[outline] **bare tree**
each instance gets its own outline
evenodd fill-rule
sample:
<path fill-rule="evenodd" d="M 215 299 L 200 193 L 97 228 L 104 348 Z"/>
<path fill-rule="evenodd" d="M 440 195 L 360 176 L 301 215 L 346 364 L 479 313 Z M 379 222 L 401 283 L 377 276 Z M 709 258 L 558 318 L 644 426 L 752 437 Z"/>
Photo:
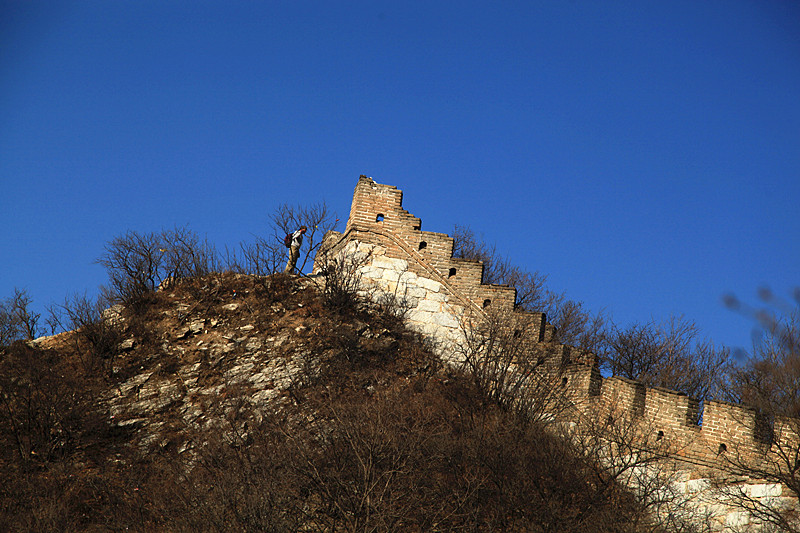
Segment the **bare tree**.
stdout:
<path fill-rule="evenodd" d="M 707 532 L 712 530 L 708 512 L 691 504 L 690 498 L 675 482 L 682 478 L 670 459 L 681 453 L 681 444 L 658 432 L 652 420 L 637 411 L 631 411 L 620 398 L 611 396 L 604 398 L 597 398 L 589 408 L 581 411 L 574 424 L 559 426 L 559 430 L 574 447 L 573 452 L 586 458 L 595 484 L 601 489 L 621 484 L 629 489 L 647 512 L 638 517 L 637 526 L 638 531 Z"/>
<path fill-rule="evenodd" d="M 230 268 L 240 272 L 262 276 L 282 271 L 287 259 L 287 248 L 284 243 L 284 237 L 304 225 L 307 229 L 298 268 L 302 272 L 308 263 L 316 254 L 326 233 L 336 228 L 339 220 L 324 202 L 307 205 L 296 205 L 282 204 L 270 215 L 271 222 L 270 233 L 267 237 L 259 236 L 251 243 L 241 243 L 237 251 L 229 253 L 227 261 Z"/>
<path fill-rule="evenodd" d="M 505 284 L 517 288 L 517 307 L 530 311 L 544 311 L 548 306 L 551 296 L 546 286 L 547 276 L 537 272 L 528 272 L 514 265 L 508 260 L 502 257 L 494 245 L 490 245 L 477 236 L 472 229 L 468 227 L 456 225 L 453 234 L 454 243 L 453 252 L 454 257 L 481 261 L 484 266 L 482 283 L 491 284 Z"/>
<path fill-rule="evenodd" d="M 719 378 L 726 370 L 730 362 L 729 349 L 716 347 L 709 340 L 700 338 L 700 331 L 695 323 L 682 317 L 674 316 L 662 323 L 634 323 L 624 328 L 613 325 L 607 330 L 601 357 L 601 365 L 612 374 L 639 381 L 650 387 L 660 387 L 669 388 L 699 399 L 708 399 L 720 396 L 722 383 Z"/>
<path fill-rule="evenodd" d="M 280 205 L 271 216 L 274 231 L 278 240 L 282 243 L 285 235 L 293 232 L 304 225 L 307 229 L 304 240 L 305 252 L 300 254 L 303 261 L 299 261 L 298 271 L 302 272 L 305 268 L 310 257 L 312 259 L 321 245 L 324 235 L 335 228 L 339 220 L 326 204 L 322 202 L 304 206 L 293 206 L 286 204 Z"/>
<path fill-rule="evenodd" d="M 787 490 L 796 498 L 800 497 L 800 287 L 794 291 L 795 306 L 764 288 L 758 292 L 765 306 L 752 307 L 731 296 L 725 298 L 728 307 L 753 319 L 757 325 L 758 334 L 755 338 L 752 353 L 743 366 L 730 368 L 728 398 L 755 407 L 758 415 L 757 436 L 765 443 L 756 450 L 732 449 L 725 457 L 727 468 L 736 474 L 766 481 Z M 781 531 L 800 532 L 800 511 L 795 508 L 778 505 L 773 501 L 756 498 L 742 486 L 722 487 L 729 498 L 758 521 L 778 527 Z"/>
<path fill-rule="evenodd" d="M 31 300 L 26 291 L 15 288 L 13 296 L 0 301 L 0 346 L 8 345 L 14 341 L 24 339 L 33 339 L 38 336 L 39 330 L 38 324 L 41 315 L 30 309 Z"/>
<path fill-rule="evenodd" d="M 202 239 L 186 227 L 177 227 L 172 229 L 142 234 L 134 231 L 130 231 L 106 244 L 104 254 L 96 261 L 106 268 L 109 280 L 108 293 L 112 299 L 129 304 L 134 303 L 166 282 L 201 276 L 215 270 L 219 264 L 218 255 L 213 245 Z"/>
<path fill-rule="evenodd" d="M 578 368 L 571 360 L 562 360 L 553 343 L 540 343 L 529 323 L 530 314 L 515 312 L 506 312 L 462 321 L 464 342 L 459 346 L 463 372 L 489 400 L 518 417 L 519 424 L 531 424 L 551 436 L 560 439 L 563 447 L 561 453 L 582 459 L 588 480 L 597 491 L 594 496 L 599 503 L 623 485 L 648 512 L 631 517 L 630 531 L 657 531 L 696 532 L 711 531 L 703 511 L 692 507 L 690 499 L 675 483 L 680 477 L 668 459 L 679 451 L 679 446 L 657 430 L 641 411 L 627 407 L 622 397 L 606 396 L 576 396 L 563 386 L 570 372 Z"/>
<path fill-rule="evenodd" d="M 462 362 L 460 367 L 489 399 L 521 415 L 531 422 L 557 420 L 565 410 L 568 404 L 559 386 L 561 379 L 561 362 L 552 360 L 553 356 L 546 350 L 553 347 L 539 342 L 532 323 L 534 318 L 528 313 L 494 311 L 483 317 L 465 317 L 462 321 L 462 342 L 456 348 Z"/>
<path fill-rule="evenodd" d="M 72 338 L 75 344 L 75 352 L 78 356 L 87 374 L 99 369 L 104 372 L 111 372 L 113 360 L 121 340 L 122 331 L 117 317 L 113 311 L 108 309 L 108 302 L 101 298 L 93 299 L 84 294 L 76 294 L 65 299 L 64 303 L 50 306 L 48 320 L 54 327 L 64 331 L 74 331 Z"/>

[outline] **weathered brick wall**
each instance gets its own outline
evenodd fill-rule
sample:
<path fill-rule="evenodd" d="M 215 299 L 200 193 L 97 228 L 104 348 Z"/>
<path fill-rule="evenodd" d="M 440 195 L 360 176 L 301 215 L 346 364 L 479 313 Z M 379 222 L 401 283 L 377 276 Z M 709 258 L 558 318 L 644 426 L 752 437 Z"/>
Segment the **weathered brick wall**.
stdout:
<path fill-rule="evenodd" d="M 355 189 L 349 218 L 344 233 L 333 232 L 327 236 L 323 248 L 326 252 L 317 256 L 315 269 L 319 271 L 328 257 L 340 254 L 364 259 L 359 266 L 366 292 L 374 289 L 394 295 L 406 302 L 408 324 L 437 342 L 444 358 L 458 361 L 458 346 L 463 340 L 464 324 L 490 312 L 515 313 L 516 290 L 512 287 L 482 284 L 483 263 L 453 257 L 453 239 L 444 233 L 421 231 L 421 220 L 402 208 L 402 192 L 395 187 L 376 183 L 362 175 Z M 543 313 L 530 313 L 530 333 L 549 358 L 540 369 L 545 372 L 557 372 L 564 397 L 574 405 L 574 417 L 613 411 L 644 421 L 641 427 L 651 434 L 643 436 L 671 442 L 675 453 L 676 488 L 698 504 L 706 506 L 718 515 L 715 523 L 721 528 L 747 524 L 747 517 L 722 505 L 708 478 L 716 470 L 722 471 L 726 454 L 737 453 L 758 462 L 770 447 L 757 439 L 755 411 L 744 406 L 715 401 L 706 401 L 701 416 L 699 402 L 680 393 L 660 388 L 647 389 L 640 383 L 620 377 L 601 378 L 595 355 L 552 342 L 554 330 Z M 755 480 L 741 480 L 742 486 L 750 493 L 785 504 L 795 504 L 784 487 Z M 789 443 L 800 444 L 796 421 L 778 420 L 775 426 L 775 435 L 785 447 Z"/>

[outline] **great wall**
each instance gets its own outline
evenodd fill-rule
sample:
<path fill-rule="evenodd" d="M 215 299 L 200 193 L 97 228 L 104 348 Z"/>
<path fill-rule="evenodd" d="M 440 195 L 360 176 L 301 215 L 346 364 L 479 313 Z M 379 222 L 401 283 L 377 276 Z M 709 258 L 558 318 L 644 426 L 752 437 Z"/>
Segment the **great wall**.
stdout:
<path fill-rule="evenodd" d="M 543 351 L 551 355 L 548 368 L 558 369 L 561 393 L 574 407 L 572 417 L 612 409 L 637 422 L 642 440 L 670 442 L 670 453 L 660 463 L 668 464 L 670 489 L 679 492 L 718 531 L 766 531 L 751 514 L 725 500 L 731 490 L 774 509 L 796 509 L 799 503 L 785 486 L 735 473 L 731 466 L 730 457 L 768 464 L 775 449 L 798 449 L 797 421 L 775 420 L 772 444 L 763 442 L 758 438 L 756 410 L 744 406 L 709 400 L 703 403 L 671 390 L 644 387 L 641 383 L 618 377 L 602 377 L 595 355 L 556 342 L 555 332 L 543 313 L 526 313 L 526 332 Z M 482 262 L 453 257 L 454 239 L 443 233 L 423 231 L 421 220 L 402 208 L 403 192 L 395 187 L 378 183 L 362 175 L 356 186 L 347 226 L 342 233 L 330 232 L 323 244 L 324 254 L 318 254 L 314 270 L 319 271 L 331 256 L 354 258 L 364 287 L 375 288 L 384 293 L 403 296 L 408 325 L 438 343 L 443 357 L 455 362 L 458 357 L 456 348 L 464 339 L 466 322 L 495 313 L 515 314 L 516 291 L 513 287 L 482 284 L 483 266 Z M 719 480 L 724 480 L 727 488 L 720 488 Z"/>

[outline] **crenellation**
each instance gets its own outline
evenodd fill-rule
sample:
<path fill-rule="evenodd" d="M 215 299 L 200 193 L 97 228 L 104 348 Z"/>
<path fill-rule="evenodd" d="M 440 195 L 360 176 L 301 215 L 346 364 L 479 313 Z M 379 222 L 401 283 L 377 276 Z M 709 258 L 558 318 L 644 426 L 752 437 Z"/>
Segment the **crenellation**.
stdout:
<path fill-rule="evenodd" d="M 428 232 L 424 231 L 417 235 L 417 240 L 409 242 L 416 243 L 416 247 L 419 252 L 431 266 L 441 271 L 447 272 L 450 266 L 451 262 L 453 247 L 453 239 L 447 235 L 442 233 Z"/>
<path fill-rule="evenodd" d="M 557 328 L 551 324 L 547 324 L 545 328 L 543 342 L 556 342 L 557 338 Z"/>
<path fill-rule="evenodd" d="M 716 400 L 709 400 L 704 403 L 702 426 L 702 431 L 705 441 L 712 449 L 727 450 L 733 446 L 738 448 L 742 451 L 753 451 L 756 447 L 756 412 L 754 408 Z"/>
<path fill-rule="evenodd" d="M 598 397 L 601 393 L 603 379 L 597 366 L 578 364 L 571 364 L 566 367 L 563 372 L 564 379 L 566 377 L 567 394 L 569 398 L 573 403 L 578 405 L 585 404 L 591 400 Z"/>
<path fill-rule="evenodd" d="M 520 311 L 516 311 L 525 315 L 527 319 L 526 321 L 526 325 L 528 329 L 525 333 L 531 338 L 538 342 L 542 342 L 544 329 L 546 322 L 546 314 L 544 313 Z"/>
<path fill-rule="evenodd" d="M 516 289 L 505 285 L 478 285 L 476 293 L 476 300 L 481 303 L 481 307 L 485 309 L 489 309 L 505 311 L 509 312 L 513 310 L 516 302 Z"/>
<path fill-rule="evenodd" d="M 440 270 L 443 276 L 447 278 L 449 282 L 463 292 L 468 293 L 475 287 L 480 285 L 483 274 L 483 264 L 477 261 L 460 258 L 451 258 L 445 263 L 445 267 Z"/>
<path fill-rule="evenodd" d="M 777 417 L 774 424 L 773 431 L 777 449 L 782 450 L 796 450 L 800 449 L 800 420 L 794 418 L 782 417 Z"/>
<path fill-rule="evenodd" d="M 662 431 L 664 435 L 672 437 L 684 437 L 686 428 L 698 428 L 699 401 L 682 393 L 662 388 L 645 388 L 645 398 L 644 415 L 649 420 L 655 431 Z"/>
<path fill-rule="evenodd" d="M 615 411 L 625 416 L 630 416 L 637 417 L 642 415 L 644 411 L 646 391 L 644 385 L 640 382 L 617 376 L 613 376 L 602 381 L 601 394 L 603 404 L 607 406 L 612 406 Z"/>

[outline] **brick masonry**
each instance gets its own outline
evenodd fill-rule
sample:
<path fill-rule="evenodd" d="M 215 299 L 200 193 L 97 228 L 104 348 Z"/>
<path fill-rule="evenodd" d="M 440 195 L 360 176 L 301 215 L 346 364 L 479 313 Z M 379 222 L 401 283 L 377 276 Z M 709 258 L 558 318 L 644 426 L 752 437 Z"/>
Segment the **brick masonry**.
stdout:
<path fill-rule="evenodd" d="M 347 257 L 359 269 L 365 294 L 392 294 L 407 306 L 407 323 L 437 344 L 444 360 L 458 362 L 458 347 L 464 338 L 465 325 L 491 312 L 515 313 L 516 290 L 510 286 L 482 284 L 483 263 L 453 257 L 453 239 L 446 234 L 422 230 L 422 221 L 402 208 L 403 192 L 395 187 L 378 183 L 362 175 L 356 186 L 348 222 L 343 233 L 329 232 L 314 264 L 318 272 L 329 257 Z M 528 332 L 548 353 L 553 354 L 565 385 L 564 394 L 575 407 L 575 417 L 588 412 L 596 413 L 612 406 L 629 417 L 646 420 L 647 431 L 674 444 L 675 487 L 713 512 L 717 526 L 724 529 L 732 525 L 747 526 L 750 518 L 720 504 L 720 497 L 714 495 L 709 478 L 724 470 L 725 454 L 737 453 L 757 462 L 770 455 L 770 446 L 758 440 L 756 433 L 756 412 L 748 407 L 717 401 L 707 401 L 701 411 L 699 402 L 680 393 L 664 389 L 648 389 L 640 383 L 619 377 L 601 378 L 595 355 L 553 342 L 553 327 L 547 324 L 544 313 L 526 313 Z M 739 484 L 749 493 L 780 505 L 797 505 L 784 487 L 744 478 Z M 775 426 L 776 437 L 798 443 L 796 420 L 778 420 Z"/>

